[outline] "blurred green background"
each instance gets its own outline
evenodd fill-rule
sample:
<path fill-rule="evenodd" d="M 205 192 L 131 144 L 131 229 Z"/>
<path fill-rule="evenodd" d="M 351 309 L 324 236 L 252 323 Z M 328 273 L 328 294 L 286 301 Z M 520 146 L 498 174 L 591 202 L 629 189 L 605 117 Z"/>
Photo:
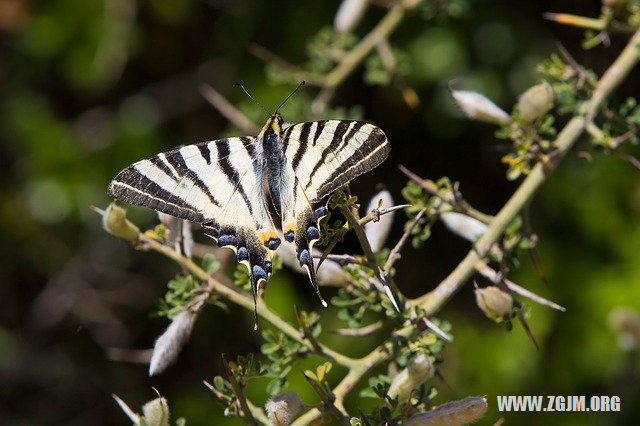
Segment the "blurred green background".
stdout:
<path fill-rule="evenodd" d="M 260 125 L 267 116 L 232 84 L 240 80 L 268 109 L 278 104 L 296 84 L 277 84 L 265 73 L 265 64 L 248 51 L 254 42 L 295 64 L 306 62 L 309 41 L 332 22 L 340 1 L 165 0 L 149 1 L 111 0 L 0 0 L 0 175 L 0 244 L 0 422 L 4 424 L 127 424 L 127 420 L 110 396 L 114 392 L 136 409 L 154 396 L 152 385 L 169 399 L 174 417 L 185 416 L 190 424 L 239 424 L 239 420 L 222 418 L 222 409 L 201 382 L 221 372 L 220 356 L 259 352 L 260 336 L 252 331 L 252 314 L 234 306 L 228 314 L 212 307 L 205 310 L 176 365 L 158 377 L 148 378 L 146 365 L 120 361 L 114 348 L 147 349 L 167 325 L 167 319 L 151 317 L 168 281 L 179 271 L 176 265 L 156 254 L 139 252 L 105 233 L 90 206 L 104 207 L 110 202 L 105 192 L 110 179 L 125 166 L 148 155 L 172 147 L 238 133 L 198 92 L 200 83 L 209 83 Z M 446 347 L 441 372 L 447 383 L 436 381 L 444 401 L 471 395 L 488 395 L 490 410 L 480 424 L 492 424 L 503 416 L 508 424 L 636 424 L 640 416 L 640 362 L 637 350 L 624 350 L 607 322 L 612 308 L 623 305 L 640 310 L 640 174 L 623 161 L 592 150 L 584 140 L 553 174 L 532 205 L 533 226 L 541 241 L 538 247 L 549 285 L 539 282 L 527 257 L 511 279 L 567 307 L 563 314 L 526 302 L 530 325 L 542 348 L 537 352 L 517 323 L 511 333 L 487 320 L 475 305 L 471 284 L 466 286 L 438 316 L 452 323 L 455 342 Z M 340 87 L 332 104 L 334 119 L 356 114 L 383 127 L 394 147 L 390 158 L 377 170 L 356 180 L 351 188 L 365 203 L 382 181 L 398 201 L 405 179 L 396 167 L 400 163 L 427 179 L 445 176 L 460 182 L 462 193 L 478 209 L 494 214 L 518 185 L 506 180 L 500 159 L 509 148 L 493 136 L 494 127 L 464 120 L 449 99 L 447 84 L 454 79 L 456 88 L 481 91 L 508 111 L 521 92 L 539 81 L 534 66 L 556 50 L 554 40 L 560 40 L 580 63 L 601 73 L 625 44 L 625 37 L 613 37 L 611 46 L 582 51 L 583 31 L 542 21 L 542 11 L 566 12 L 595 17 L 599 12 L 599 1 L 475 1 L 459 3 L 450 19 L 424 20 L 417 12 L 410 15 L 390 39 L 404 54 L 407 83 L 417 91 L 422 105 L 411 109 L 394 86 L 367 86 L 361 69 Z M 438 224 L 423 250 L 407 248 L 398 267 L 397 283 L 405 294 L 413 298 L 433 288 L 466 253 L 470 246 Z M 623 409 L 618 413 L 497 413 L 495 395 L 620 395 Z M 319 312 L 320 306 L 305 278 L 285 270 L 274 276 L 265 295 L 268 304 L 292 321 L 294 305 Z M 352 356 L 365 355 L 384 335 L 356 340 L 324 333 L 324 341 Z M 299 92 L 281 111 L 289 121 L 310 119 L 309 102 L 317 92 L 311 87 Z M 320 362 L 311 358 L 290 374 L 291 386 L 310 404 L 316 399 L 299 372 Z M 381 7 L 371 7 L 355 31 L 362 36 L 385 15 Z M 640 79 L 636 69 L 615 97 L 620 99 L 639 93 Z M 147 210 L 130 208 L 130 216 L 141 226 L 153 226 L 157 217 Z M 322 312 L 324 330 L 343 326 L 330 308 Z M 247 392 L 260 405 L 267 398 L 259 382 Z M 404 218 L 398 216 L 388 244 L 394 244 L 401 232 Z M 578 150 L 590 151 L 593 161 L 576 156 Z M 344 372 L 335 367 L 330 376 L 335 383 Z M 349 239 L 343 250 L 357 247 Z M 336 290 L 323 290 L 330 299 Z M 367 412 L 367 401 L 357 402 Z"/>

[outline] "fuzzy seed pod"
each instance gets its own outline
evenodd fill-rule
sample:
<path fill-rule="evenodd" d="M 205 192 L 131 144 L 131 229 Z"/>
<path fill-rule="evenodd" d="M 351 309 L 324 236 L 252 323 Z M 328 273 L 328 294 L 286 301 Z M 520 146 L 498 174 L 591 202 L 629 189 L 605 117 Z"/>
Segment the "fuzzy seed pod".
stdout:
<path fill-rule="evenodd" d="M 507 293 L 495 286 L 490 286 L 482 288 L 475 288 L 476 303 L 489 319 L 498 322 L 502 321 L 505 318 L 510 318 L 513 312 L 513 298 Z"/>
<path fill-rule="evenodd" d="M 176 316 L 162 335 L 156 340 L 151 358 L 149 370 L 149 375 L 152 376 L 162 372 L 176 360 L 183 346 L 188 341 L 194 322 L 195 316 L 188 308 Z"/>
<path fill-rule="evenodd" d="M 474 218 L 458 212 L 446 212 L 441 214 L 441 218 L 446 227 L 455 234 L 469 241 L 474 242 L 478 240 L 487 230 L 487 225 Z"/>
<path fill-rule="evenodd" d="M 271 398 L 266 402 L 265 407 L 269 421 L 271 426 L 284 426 L 289 425 L 302 408 L 303 404 L 298 395 L 294 390 L 286 393 L 275 396 Z"/>
<path fill-rule="evenodd" d="M 521 117 L 524 122 L 531 122 L 541 117 L 549 111 L 554 106 L 553 91 L 552 87 L 546 81 L 530 88 L 521 95 L 518 101 L 518 105 Z"/>
<path fill-rule="evenodd" d="M 365 233 L 370 243 L 372 250 L 376 252 L 383 248 L 389 234 L 392 225 L 395 212 L 391 212 L 381 216 L 377 222 L 370 222 L 364 225 Z M 372 197 L 367 207 L 366 214 L 378 208 L 380 199 L 382 201 L 381 206 L 387 208 L 393 206 L 393 199 L 390 192 L 386 190 L 382 190 Z"/>
<path fill-rule="evenodd" d="M 392 399 L 397 397 L 400 404 L 409 401 L 412 391 L 428 380 L 433 375 L 433 365 L 431 360 L 425 353 L 420 353 L 411 359 L 406 367 L 395 376 L 392 381 L 387 395 Z"/>
<path fill-rule="evenodd" d="M 118 206 L 114 203 L 111 203 L 104 212 L 102 218 L 103 228 L 109 233 L 124 240 L 131 241 L 137 241 L 140 230 L 131 222 L 126 217 L 126 210 L 123 208 Z"/>
<path fill-rule="evenodd" d="M 482 397 L 468 397 L 461 400 L 449 402 L 440 405 L 432 411 L 415 414 L 405 422 L 405 426 L 454 426 L 465 425 L 476 421 L 480 419 L 485 415 L 488 406 L 486 398 Z"/>
<path fill-rule="evenodd" d="M 170 416 L 168 404 L 166 399 L 161 396 L 146 403 L 143 407 L 143 415 L 147 425 L 152 426 L 169 426 L 169 416 Z"/>
<path fill-rule="evenodd" d="M 341 33 L 350 32 L 357 24 L 367 8 L 368 0 L 343 0 L 339 7 L 334 20 L 334 28 L 336 32 Z"/>
<path fill-rule="evenodd" d="M 479 93 L 471 91 L 465 91 L 451 90 L 451 94 L 455 103 L 466 116 L 471 119 L 501 125 L 510 123 L 511 119 L 507 113 L 485 96 Z"/>
<path fill-rule="evenodd" d="M 166 398 L 160 397 L 146 403 L 143 407 L 143 414 L 147 425 L 152 426 L 169 426 L 169 416 L 170 416 L 168 404 Z"/>

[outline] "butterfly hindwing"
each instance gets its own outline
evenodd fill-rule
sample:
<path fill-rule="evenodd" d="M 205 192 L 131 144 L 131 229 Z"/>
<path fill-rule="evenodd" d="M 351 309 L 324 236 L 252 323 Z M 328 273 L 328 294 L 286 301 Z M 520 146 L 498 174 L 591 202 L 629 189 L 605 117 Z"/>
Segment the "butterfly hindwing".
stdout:
<path fill-rule="evenodd" d="M 181 218 L 201 223 L 207 235 L 215 239 L 219 246 L 232 248 L 240 261 L 249 268 L 254 299 L 256 299 L 258 286 L 270 277 L 272 253 L 281 243 L 267 208 L 263 186 L 263 172 L 260 160 L 262 148 L 255 137 L 231 138 L 185 146 L 149 157 L 126 168 L 113 179 L 108 190 L 108 195 L 126 202 L 151 208 Z"/>

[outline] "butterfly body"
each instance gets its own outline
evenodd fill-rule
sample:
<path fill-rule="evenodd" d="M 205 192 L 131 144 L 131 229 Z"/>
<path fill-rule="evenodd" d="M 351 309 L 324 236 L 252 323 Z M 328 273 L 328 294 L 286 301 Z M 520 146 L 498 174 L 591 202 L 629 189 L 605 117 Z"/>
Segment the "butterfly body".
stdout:
<path fill-rule="evenodd" d="M 346 120 L 326 120 L 296 124 L 285 127 L 282 117 L 278 113 L 271 115 L 257 137 L 235 137 L 181 147 L 151 156 L 124 169 L 112 180 L 107 192 L 112 197 L 133 204 L 145 206 L 176 217 L 200 223 L 206 235 L 215 239 L 219 246 L 233 248 L 238 261 L 246 265 L 250 273 L 253 296 L 256 302 L 258 286 L 270 277 L 272 271 L 271 256 L 283 242 L 278 233 L 279 228 L 286 243 L 294 243 L 300 265 L 305 269 L 316 292 L 325 306 L 316 283 L 312 251 L 313 244 L 320 238 L 319 221 L 327 212 L 324 206 L 314 208 L 322 199 L 351 179 L 376 167 L 388 156 L 390 145 L 383 131 L 368 123 Z M 277 217 L 273 217 L 269 209 L 269 199 Z"/>

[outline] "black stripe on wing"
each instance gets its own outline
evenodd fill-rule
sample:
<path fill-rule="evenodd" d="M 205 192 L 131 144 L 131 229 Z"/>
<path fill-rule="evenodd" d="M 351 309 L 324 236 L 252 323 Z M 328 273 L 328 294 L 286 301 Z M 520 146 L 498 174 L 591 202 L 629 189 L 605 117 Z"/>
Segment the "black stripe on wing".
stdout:
<path fill-rule="evenodd" d="M 214 196 L 212 192 L 212 188 L 209 188 L 206 183 L 202 180 L 198 174 L 188 166 L 180 150 L 176 150 L 165 153 L 165 156 L 170 165 L 174 168 L 181 178 L 185 178 L 189 180 L 201 190 L 208 198 L 212 204 L 218 207 L 222 207 L 220 203 Z M 200 145 L 209 145 L 207 144 L 199 144 L 198 147 L 202 155 L 202 149 L 200 149 Z"/>
<path fill-rule="evenodd" d="M 317 186 L 316 196 L 313 202 L 318 201 L 335 190 L 343 184 L 364 173 L 376 167 L 386 159 L 391 149 L 391 147 L 384 132 L 377 127 L 372 127 L 371 132 L 361 146 L 352 153 L 352 155 L 345 160 L 336 168 L 331 173 L 324 181 L 323 183 Z M 345 145 L 350 141 L 345 139 Z"/>
<path fill-rule="evenodd" d="M 195 222 L 203 222 L 207 220 L 196 208 L 186 203 L 180 198 L 164 189 L 137 170 L 133 165 L 118 173 L 107 189 L 107 194 L 111 197 L 136 205 L 144 206 L 182 219 L 186 219 Z"/>
<path fill-rule="evenodd" d="M 326 148 L 324 148 L 321 154 L 320 159 L 314 166 L 311 172 L 306 188 L 309 188 L 313 182 L 313 178 L 321 167 L 322 167 L 327 157 L 332 153 L 337 150 L 350 124 L 354 123 L 352 128 L 348 135 L 344 139 L 343 148 L 357 131 L 367 123 L 361 122 L 353 122 L 344 120 L 338 123 L 331 142 Z M 315 137 L 319 136 L 316 133 Z"/>
<path fill-rule="evenodd" d="M 251 215 L 253 215 L 253 207 L 242 184 L 240 175 L 237 169 L 233 166 L 229 160 L 230 153 L 229 142 L 226 138 L 217 142 L 218 156 L 218 164 L 227 178 L 229 182 L 241 195 Z M 245 143 L 245 149 L 248 147 Z"/>

